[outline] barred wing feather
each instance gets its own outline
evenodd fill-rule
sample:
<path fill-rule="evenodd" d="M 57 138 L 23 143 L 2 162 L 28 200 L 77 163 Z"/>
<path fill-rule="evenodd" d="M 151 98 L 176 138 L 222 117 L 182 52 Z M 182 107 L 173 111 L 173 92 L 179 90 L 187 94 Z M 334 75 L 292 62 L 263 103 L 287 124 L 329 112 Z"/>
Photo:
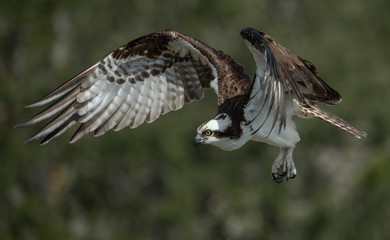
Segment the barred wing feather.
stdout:
<path fill-rule="evenodd" d="M 218 95 L 217 84 L 211 84 L 212 81 L 217 82 L 217 72 L 215 67 L 203 53 L 209 51 L 214 53 L 215 50 L 202 43 L 192 39 L 191 43 L 186 40 L 187 36 L 174 31 L 162 31 L 164 32 L 153 33 L 135 40 L 109 54 L 92 67 L 81 73 L 58 88 L 42 99 L 27 107 L 38 107 L 51 103 L 53 104 L 28 121 L 15 127 L 25 127 L 37 124 L 51 117 L 56 116 L 45 127 L 26 142 L 32 142 L 41 140 L 41 144 L 46 144 L 77 123 L 82 123 L 69 142 L 75 142 L 88 133 L 93 131 L 95 136 L 99 136 L 111 129 L 120 130 L 127 126 L 135 128 L 145 122 L 154 122 L 158 117 L 171 111 L 180 109 L 186 103 L 203 98 L 203 89 L 211 86 Z"/>

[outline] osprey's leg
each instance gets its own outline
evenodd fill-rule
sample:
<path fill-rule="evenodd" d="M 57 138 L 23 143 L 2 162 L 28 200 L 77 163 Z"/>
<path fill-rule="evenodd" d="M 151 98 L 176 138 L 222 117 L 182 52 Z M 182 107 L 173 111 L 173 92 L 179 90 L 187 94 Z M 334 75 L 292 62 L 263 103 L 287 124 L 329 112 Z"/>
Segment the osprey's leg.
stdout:
<path fill-rule="evenodd" d="M 287 181 L 295 177 L 297 173 L 294 162 L 292 157 L 294 148 L 292 148 L 282 147 L 279 154 L 275 160 L 272 167 L 272 177 L 275 182 L 279 183 L 283 182 L 284 178 Z"/>

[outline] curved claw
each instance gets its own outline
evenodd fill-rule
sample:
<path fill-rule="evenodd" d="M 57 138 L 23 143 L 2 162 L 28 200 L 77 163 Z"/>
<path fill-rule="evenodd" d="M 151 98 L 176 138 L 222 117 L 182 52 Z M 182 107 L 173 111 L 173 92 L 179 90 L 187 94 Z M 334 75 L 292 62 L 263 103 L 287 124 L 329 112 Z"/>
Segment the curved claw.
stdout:
<path fill-rule="evenodd" d="M 297 173 L 294 162 L 292 158 L 293 148 L 281 148 L 281 150 L 278 156 L 275 160 L 272 167 L 272 176 L 273 180 L 277 183 L 281 183 L 285 180 L 287 181 L 290 179 L 294 179 L 297 174 Z"/>
<path fill-rule="evenodd" d="M 284 177 L 276 173 L 272 173 L 272 177 L 273 181 L 275 181 L 277 183 L 282 183 L 284 179 L 282 178 Z"/>

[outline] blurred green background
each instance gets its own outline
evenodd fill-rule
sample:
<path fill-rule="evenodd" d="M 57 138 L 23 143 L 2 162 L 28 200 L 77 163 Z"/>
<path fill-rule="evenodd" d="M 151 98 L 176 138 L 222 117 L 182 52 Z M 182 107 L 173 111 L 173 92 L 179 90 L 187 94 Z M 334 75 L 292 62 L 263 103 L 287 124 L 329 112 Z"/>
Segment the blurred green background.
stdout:
<path fill-rule="evenodd" d="M 194 0 L 184 1 L 162 0 L 157 1 L 139 0 L 118 1 L 110 0 L 78 1 L 72 0 L 3 0 L 0 4 L 0 239 L 52 240 L 57 239 L 285 239 L 390 239 L 390 125 L 390 80 L 390 0 L 334 0 L 320 1 L 298 0 Z M 328 109 L 368 132 L 368 138 L 359 140 L 319 120 L 296 120 L 302 139 L 293 153 L 299 175 L 288 183 L 276 184 L 271 179 L 271 166 L 278 152 L 277 148 L 263 144 L 251 142 L 235 152 L 225 152 L 211 146 L 192 147 L 192 140 L 198 125 L 214 116 L 217 111 L 214 94 L 207 92 L 206 100 L 188 105 L 182 110 L 165 115 L 153 124 L 146 124 L 134 130 L 127 129 L 95 138 L 89 135 L 75 144 L 67 144 L 74 128 L 54 142 L 42 147 L 37 144 L 22 143 L 41 127 L 18 130 L 12 126 L 28 119 L 41 110 L 24 108 L 116 48 L 139 36 L 168 28 L 175 29 L 191 35 L 232 56 L 245 66 L 249 74 L 254 74 L 254 62 L 239 34 L 240 28 L 251 26 L 266 32 L 282 44 L 316 65 L 322 78 L 343 95 L 344 101 L 339 105 Z"/>

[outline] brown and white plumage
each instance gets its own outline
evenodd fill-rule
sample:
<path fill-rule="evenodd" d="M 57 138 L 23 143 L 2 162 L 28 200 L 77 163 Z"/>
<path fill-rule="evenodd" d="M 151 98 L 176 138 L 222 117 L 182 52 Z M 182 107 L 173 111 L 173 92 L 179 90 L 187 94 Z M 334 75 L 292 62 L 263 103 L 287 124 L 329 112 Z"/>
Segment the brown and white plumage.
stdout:
<path fill-rule="evenodd" d="M 145 36 L 137 39 L 109 54 L 92 67 L 78 75 L 42 99 L 27 107 L 39 107 L 61 98 L 60 100 L 27 122 L 16 127 L 24 127 L 36 124 L 66 109 L 39 132 L 26 142 L 32 142 L 43 139 L 42 144 L 48 143 L 76 123 L 82 123 L 69 142 L 75 142 L 92 130 L 97 137 L 111 129 L 120 130 L 127 126 L 135 128 L 144 122 L 152 122 L 162 115 L 172 110 L 178 110 L 186 103 L 203 98 L 203 89 L 212 87 L 219 97 L 219 104 L 223 103 L 225 99 L 244 93 L 249 90 L 251 82 L 249 77 L 244 72 L 242 67 L 229 57 L 198 41 L 176 31 L 163 31 Z M 225 78 L 231 79 L 224 83 L 218 83 L 218 77 L 220 82 Z M 220 63 L 223 58 L 224 62 Z"/>
<path fill-rule="evenodd" d="M 41 141 L 41 144 L 46 144 L 60 135 L 75 124 L 81 124 L 69 142 L 74 142 L 93 131 L 95 136 L 100 136 L 112 129 L 117 131 L 127 127 L 135 128 L 145 122 L 153 122 L 160 116 L 174 110 L 182 108 L 184 104 L 203 98 L 204 88 L 212 88 L 218 96 L 218 112 L 215 118 L 199 126 L 194 141 L 194 146 L 202 143 L 214 145 L 225 150 L 233 150 L 239 148 L 250 140 L 264 142 L 281 147 L 281 151 L 272 167 L 272 176 L 276 182 L 295 177 L 296 171 L 291 155 L 296 144 L 300 139 L 291 116 L 296 115 L 303 117 L 317 117 L 350 133 L 359 138 L 366 135 L 363 131 L 357 129 L 337 116 L 318 107 L 315 103 L 338 104 L 341 100 L 341 95 L 318 77 L 317 70 L 312 63 L 299 57 L 277 43 L 269 36 L 252 28 L 245 28 L 240 32 L 255 60 L 257 69 L 254 79 L 248 76 L 242 66 L 229 56 L 187 35 L 170 30 L 150 34 L 134 40 L 112 52 L 91 67 L 70 80 L 37 102 L 27 107 L 38 107 L 51 103 L 51 105 L 33 118 L 17 127 L 31 126 L 53 117 L 45 127 L 26 142 Z"/>
<path fill-rule="evenodd" d="M 292 93 L 302 107 L 301 111 L 304 117 L 314 116 L 319 118 L 348 132 L 358 138 L 360 138 L 366 135 L 364 131 L 359 130 L 335 115 L 317 106 L 314 102 L 321 102 L 330 105 L 339 104 L 342 100 L 341 95 L 322 80 L 318 75 L 318 71 L 314 65 L 307 60 L 301 58 L 287 49 L 275 42 L 272 37 L 262 32 L 252 28 L 244 28 L 240 33 L 246 41 L 249 48 L 257 64 L 257 74 L 261 75 L 259 80 L 267 100 L 275 109 L 275 119 L 280 118 L 281 125 L 285 125 L 286 117 L 285 115 L 286 109 L 284 97 L 291 97 Z"/>

